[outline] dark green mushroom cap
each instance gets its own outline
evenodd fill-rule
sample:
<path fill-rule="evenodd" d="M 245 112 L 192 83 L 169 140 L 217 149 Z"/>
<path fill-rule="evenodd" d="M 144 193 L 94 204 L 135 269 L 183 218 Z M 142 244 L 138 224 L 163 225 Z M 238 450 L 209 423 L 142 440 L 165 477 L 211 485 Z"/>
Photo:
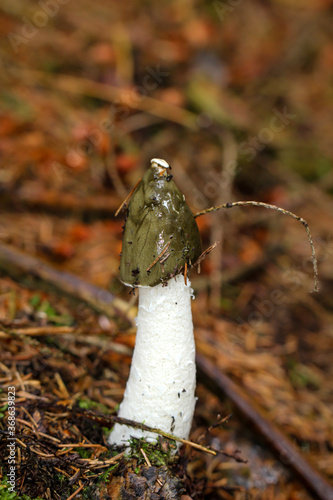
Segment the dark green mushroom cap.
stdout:
<path fill-rule="evenodd" d="M 164 160 L 154 159 L 151 166 L 144 175 L 135 190 L 129 202 L 123 237 L 122 253 L 120 267 L 120 278 L 126 284 L 133 286 L 155 286 L 166 281 L 185 270 L 185 264 L 190 268 L 198 259 L 201 253 L 201 239 L 196 221 L 182 194 L 173 181 L 169 171 L 169 166 Z"/>

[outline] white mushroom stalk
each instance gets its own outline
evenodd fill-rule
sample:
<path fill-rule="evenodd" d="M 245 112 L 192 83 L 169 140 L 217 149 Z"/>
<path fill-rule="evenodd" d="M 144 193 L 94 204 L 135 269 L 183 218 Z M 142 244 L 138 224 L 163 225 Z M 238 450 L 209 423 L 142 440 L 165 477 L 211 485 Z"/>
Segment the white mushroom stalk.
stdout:
<path fill-rule="evenodd" d="M 133 420 L 157 428 L 181 438 L 188 439 L 191 428 L 196 399 L 195 394 L 196 379 L 195 356 L 195 347 L 191 309 L 191 302 L 192 292 L 189 281 L 185 286 L 183 275 L 169 280 L 168 286 L 159 285 L 155 287 L 140 287 L 139 292 L 139 307 L 137 319 L 137 330 L 136 341 L 129 378 L 127 382 L 124 398 L 119 409 L 118 416 Z M 123 425 L 116 424 L 110 435 L 109 443 L 121 445 L 125 444 L 132 436 L 138 438 L 144 437 L 151 441 L 156 441 L 157 435 Z"/>
<path fill-rule="evenodd" d="M 195 405 L 196 370 L 195 365 L 195 347 L 191 306 L 193 294 L 186 272 L 197 260 L 201 252 L 201 243 L 198 229 L 192 213 L 186 203 L 184 197 L 172 180 L 168 163 L 163 160 L 154 158 L 151 162 L 151 167 L 136 186 L 129 202 L 123 240 L 123 246 L 120 270 L 120 277 L 125 284 L 136 287 L 139 291 L 139 300 L 136 342 L 128 381 L 126 387 L 124 397 L 119 409 L 118 416 L 154 427 L 184 439 L 188 439 L 190 433 Z M 127 444 L 131 437 L 144 438 L 152 442 L 157 441 L 157 434 L 124 425 L 116 424 L 109 437 L 109 444 L 122 445 Z"/>

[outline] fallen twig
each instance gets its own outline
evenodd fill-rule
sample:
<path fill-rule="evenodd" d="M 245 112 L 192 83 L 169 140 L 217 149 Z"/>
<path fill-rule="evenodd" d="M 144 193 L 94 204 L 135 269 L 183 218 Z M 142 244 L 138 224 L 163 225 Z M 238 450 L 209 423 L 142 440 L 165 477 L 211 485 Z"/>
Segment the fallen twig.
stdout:
<path fill-rule="evenodd" d="M 119 204 L 115 197 L 100 194 L 97 196 L 88 196 L 83 199 L 72 193 L 67 193 L 53 189 L 48 189 L 39 185 L 30 189 L 15 189 L 2 192 L 1 197 L 1 206 L 12 209 L 25 207 L 31 210 L 42 210 L 42 211 L 61 215 L 70 213 L 79 216 L 85 216 L 91 219 L 95 218 L 112 217 Z"/>
<path fill-rule="evenodd" d="M 64 293 L 84 302 L 97 311 L 112 317 L 118 316 L 132 324 L 133 320 L 129 315 L 129 305 L 124 301 L 116 297 L 109 291 L 88 283 L 76 276 L 70 273 L 57 270 L 48 264 L 35 257 L 28 256 L 21 252 L 5 244 L 0 244 L 0 268 L 7 274 L 17 279 L 24 278 L 31 276 L 40 280 L 52 286 L 62 293 Z"/>
<path fill-rule="evenodd" d="M 189 446 L 203 452 L 216 456 L 220 454 L 233 458 L 239 462 L 245 463 L 246 461 L 236 456 L 230 455 L 221 450 L 216 450 L 206 447 L 194 442 L 177 437 L 170 433 L 165 432 L 160 429 L 153 427 L 148 426 L 145 424 L 137 422 L 127 419 L 115 416 L 103 416 L 97 415 L 89 411 L 84 411 L 72 410 L 72 414 L 76 416 L 81 416 L 88 419 L 92 420 L 106 427 L 110 427 L 117 423 L 131 427 L 138 428 L 144 431 L 152 432 L 162 436 L 170 440 L 176 441 Z"/>
<path fill-rule="evenodd" d="M 10 329 L 9 333 L 19 335 L 24 335 L 34 337 L 49 335 L 61 335 L 66 334 L 73 333 L 75 329 L 74 327 L 62 326 L 43 326 L 41 327 L 33 327 L 14 329 Z"/>

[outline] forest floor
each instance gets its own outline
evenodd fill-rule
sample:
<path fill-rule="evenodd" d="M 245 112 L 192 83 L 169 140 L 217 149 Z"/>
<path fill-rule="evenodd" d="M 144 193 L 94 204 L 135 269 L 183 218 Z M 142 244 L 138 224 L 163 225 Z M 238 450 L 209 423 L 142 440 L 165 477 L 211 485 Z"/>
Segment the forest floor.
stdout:
<path fill-rule="evenodd" d="M 303 227 L 297 221 L 272 211 L 249 206 L 210 214 L 197 218 L 204 248 L 219 240 L 219 246 L 203 261 L 200 274 L 192 273 L 194 327 L 198 354 L 238 386 L 234 395 L 216 389 L 199 368 L 195 417 L 190 440 L 222 452 L 214 455 L 185 446 L 172 470 L 181 480 L 185 499 L 309 500 L 315 497 L 314 476 L 295 474 L 300 455 L 328 482 L 333 479 L 333 287 L 333 253 L 332 96 L 328 86 L 332 78 L 333 46 L 328 34 L 332 23 L 332 1 L 303 1 L 299 11 L 288 1 L 251 2 L 231 7 L 232 2 L 182 2 L 165 5 L 135 1 L 109 7 L 102 0 L 58 3 L 58 12 L 48 16 L 37 2 L 22 3 L 4 0 L 0 8 L 1 55 L 0 192 L 0 404 L 1 470 L 0 499 L 35 498 L 62 500 L 95 497 L 97 484 L 100 499 L 111 495 L 106 480 L 124 469 L 124 458 L 107 448 L 106 435 L 123 395 L 134 347 L 137 300 L 118 279 L 123 220 L 113 214 L 154 157 L 164 158 L 172 165 L 174 178 L 194 213 L 210 206 L 237 200 L 255 200 L 278 205 L 306 219 L 312 232 L 319 266 L 319 293 L 312 293 L 314 280 L 310 247 Z M 16 498 L 8 492 L 8 392 L 15 392 L 16 424 Z M 132 469 L 150 467 L 144 456 L 135 450 Z M 60 278 L 63 271 L 82 279 L 69 289 Z M 161 466 L 168 446 L 164 440 L 151 465 Z M 266 436 L 277 429 L 285 439 L 280 447 Z M 242 400 L 256 412 L 250 424 Z M 82 293 L 82 281 L 93 285 L 88 298 Z M 252 421 L 260 418 L 269 425 L 266 433 Z M 328 485 L 319 498 L 329 500 L 332 491 Z M 47 17 L 47 25 L 32 30 L 36 23 Z M 111 293 L 119 307 L 114 312 Z"/>

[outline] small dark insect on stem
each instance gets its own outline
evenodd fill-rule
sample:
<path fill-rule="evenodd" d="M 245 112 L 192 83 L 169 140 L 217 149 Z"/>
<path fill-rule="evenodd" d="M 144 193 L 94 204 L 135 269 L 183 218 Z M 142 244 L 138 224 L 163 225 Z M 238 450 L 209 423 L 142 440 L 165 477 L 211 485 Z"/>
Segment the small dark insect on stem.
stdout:
<path fill-rule="evenodd" d="M 195 218 L 208 213 L 216 211 L 220 209 L 228 208 L 232 208 L 238 206 L 256 206 L 274 210 L 289 216 L 300 222 L 305 228 L 309 241 L 311 249 L 312 255 L 312 260 L 314 272 L 314 291 L 317 292 L 319 291 L 318 275 L 318 271 L 317 260 L 314 246 L 312 237 L 310 231 L 309 226 L 306 220 L 289 211 L 274 205 L 268 204 L 262 202 L 252 201 L 238 201 L 236 202 L 228 203 L 209 208 L 195 214 L 194 215 Z"/>

